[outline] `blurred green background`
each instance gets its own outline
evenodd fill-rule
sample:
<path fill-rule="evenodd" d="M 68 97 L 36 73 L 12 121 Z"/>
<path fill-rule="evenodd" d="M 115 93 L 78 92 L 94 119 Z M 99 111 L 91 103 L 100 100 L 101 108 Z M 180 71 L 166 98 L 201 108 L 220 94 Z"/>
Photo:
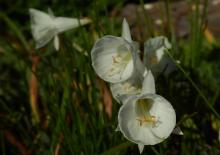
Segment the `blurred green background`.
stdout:
<path fill-rule="evenodd" d="M 181 62 L 176 66 L 176 70 L 167 76 L 161 75 L 156 80 L 157 93 L 164 96 L 172 103 L 177 115 L 177 125 L 183 130 L 184 136 L 172 135 L 163 142 L 154 146 L 146 146 L 142 154 L 149 155 L 185 155 L 189 154 L 216 155 L 220 154 L 220 66 L 220 22 L 220 1 L 212 0 L 161 1 L 149 1 L 87 0 L 71 0 L 63 1 L 59 0 L 45 1 L 36 0 L 26 1 L 1 0 L 0 5 L 0 122 L 0 155 L 50 155 L 91 155 L 95 154 L 110 155 L 138 155 L 139 151 L 136 145 L 126 140 L 120 132 L 115 132 L 117 125 L 117 115 L 120 105 L 112 98 L 108 84 L 97 77 L 91 65 L 90 52 L 95 41 L 99 38 L 108 34 L 120 36 L 122 21 L 125 16 L 131 28 L 133 40 L 140 42 L 140 47 L 143 53 L 143 45 L 146 40 L 152 37 L 162 35 L 167 36 L 171 42 L 173 47 L 169 55 L 173 59 Z M 93 22 L 88 25 L 67 31 L 59 35 L 61 47 L 59 51 L 55 51 L 52 42 L 39 50 L 35 50 L 35 44 L 31 34 L 30 25 L 29 8 L 34 8 L 46 12 L 49 6 L 54 12 L 55 16 L 74 17 L 78 18 L 85 17 L 91 18 Z"/>

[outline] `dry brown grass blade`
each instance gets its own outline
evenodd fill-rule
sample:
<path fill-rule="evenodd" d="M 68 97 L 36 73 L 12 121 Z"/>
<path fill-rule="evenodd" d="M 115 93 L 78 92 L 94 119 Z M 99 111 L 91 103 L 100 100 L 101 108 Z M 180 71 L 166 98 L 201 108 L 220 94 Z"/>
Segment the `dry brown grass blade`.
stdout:
<path fill-rule="evenodd" d="M 39 61 L 39 57 L 35 56 L 32 56 L 31 61 L 32 59 L 32 70 L 30 79 L 29 83 L 29 87 L 30 101 L 33 117 L 35 122 L 38 123 L 40 122 L 40 118 L 38 108 L 38 81 L 36 75 L 37 68 Z"/>
<path fill-rule="evenodd" d="M 4 136 L 6 140 L 17 148 L 21 155 L 31 155 L 31 154 L 30 150 L 27 149 L 25 145 L 18 141 L 14 135 L 10 132 L 5 130 L 4 132 Z"/>
<path fill-rule="evenodd" d="M 109 89 L 104 81 L 100 79 L 98 79 L 98 82 L 99 86 L 103 99 L 103 103 L 105 110 L 106 113 L 111 120 L 112 117 L 112 96 L 110 91 L 109 90 Z"/>

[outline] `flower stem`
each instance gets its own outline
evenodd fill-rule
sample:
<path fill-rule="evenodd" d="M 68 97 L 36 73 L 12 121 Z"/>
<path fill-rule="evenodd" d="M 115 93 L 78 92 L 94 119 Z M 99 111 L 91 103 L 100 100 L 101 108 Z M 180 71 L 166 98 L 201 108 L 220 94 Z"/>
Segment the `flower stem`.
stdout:
<path fill-rule="evenodd" d="M 180 70 L 181 71 L 182 71 L 185 76 L 196 90 L 205 102 L 204 102 L 209 109 L 214 113 L 219 120 L 220 120 L 220 116 L 209 102 L 207 98 L 206 98 L 204 94 L 198 87 L 195 83 L 185 71 L 181 66 L 181 65 L 176 62 L 174 58 L 167 49 L 166 51 L 168 55 Z"/>

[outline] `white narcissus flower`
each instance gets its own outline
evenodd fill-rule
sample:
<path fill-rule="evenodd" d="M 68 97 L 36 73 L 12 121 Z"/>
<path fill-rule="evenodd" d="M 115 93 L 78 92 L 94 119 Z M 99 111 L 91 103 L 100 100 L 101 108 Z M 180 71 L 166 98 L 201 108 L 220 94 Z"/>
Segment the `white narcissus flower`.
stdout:
<path fill-rule="evenodd" d="M 31 8 L 30 7 L 29 11 L 31 19 L 31 29 L 33 37 L 36 43 L 36 49 L 40 48 L 44 46 L 51 40 L 52 40 L 54 36 L 54 46 L 57 51 L 59 48 L 59 43 L 58 34 L 68 30 L 71 29 L 78 27 L 81 25 L 83 25 L 87 24 L 91 22 L 91 20 L 87 18 L 81 19 L 74 18 L 60 17 L 55 17 L 50 9 L 47 11 L 49 12 L 48 14 L 44 12 Z"/>
<path fill-rule="evenodd" d="M 95 44 L 91 52 L 92 65 L 97 74 L 104 80 L 108 82 L 115 83 L 124 81 L 131 77 L 133 73 L 136 58 L 135 57 L 137 56 L 132 45 L 122 37 L 117 37 L 108 35 L 99 39 Z"/>
<path fill-rule="evenodd" d="M 173 62 L 165 55 L 165 51 L 171 48 L 171 45 L 166 37 L 162 36 L 160 36 L 158 37 L 152 38 L 145 42 L 144 47 L 144 63 L 147 67 L 147 68 L 152 70 L 153 75 L 156 77 L 161 73 L 164 72 L 165 75 L 167 75 L 176 69 L 176 68 Z"/>
<path fill-rule="evenodd" d="M 139 95 L 134 95 L 127 98 L 124 102 L 119 111 L 118 118 L 118 124 L 119 122 L 118 128 L 123 134 L 127 139 L 137 144 L 139 148 L 140 153 L 143 151 L 144 145 L 154 145 L 159 143 L 165 140 L 172 132 L 176 124 L 176 115 L 174 110 L 171 104 L 166 99 L 159 95 L 155 94 L 155 87 L 154 80 L 153 76 L 150 71 L 149 71 L 144 80 L 143 84 L 142 93 Z"/>
<path fill-rule="evenodd" d="M 143 150 L 144 145 L 154 145 L 159 143 L 165 140 L 172 132 L 175 126 L 176 122 L 176 117 L 175 112 L 172 106 L 166 99 L 159 95 L 155 94 L 142 94 L 141 96 L 137 96 L 129 99 L 127 102 L 122 105 L 119 111 L 118 119 L 119 123 L 119 129 L 127 139 L 139 145 L 140 154 Z"/>
<path fill-rule="evenodd" d="M 122 37 L 117 37 L 109 35 L 103 37 L 98 40 L 93 47 L 91 53 L 92 65 L 94 69 L 99 76 L 101 78 L 106 81 L 115 84 L 113 83 L 123 82 L 127 80 L 132 77 L 132 76 L 138 72 L 144 72 L 145 68 L 143 63 L 141 61 L 138 56 L 138 45 L 137 43 L 132 41 L 129 27 L 125 19 L 124 18 L 122 29 Z"/>

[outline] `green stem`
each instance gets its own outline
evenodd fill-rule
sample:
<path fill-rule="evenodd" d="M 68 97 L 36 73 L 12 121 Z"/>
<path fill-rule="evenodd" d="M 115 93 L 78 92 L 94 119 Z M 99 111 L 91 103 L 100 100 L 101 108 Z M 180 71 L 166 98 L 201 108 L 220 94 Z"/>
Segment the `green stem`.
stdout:
<path fill-rule="evenodd" d="M 151 148 L 152 150 L 155 154 L 156 155 L 160 155 L 160 153 L 152 146 Z"/>
<path fill-rule="evenodd" d="M 168 50 L 167 53 L 172 60 L 176 65 L 183 73 L 185 76 L 196 90 L 205 102 L 204 102 L 206 105 L 216 116 L 220 121 L 220 116 L 209 102 L 208 100 L 203 93 L 198 87 L 195 83 L 185 71 L 181 66 L 181 65 L 176 62 L 174 58 L 170 53 Z"/>
<path fill-rule="evenodd" d="M 21 31 L 17 28 L 16 24 L 9 18 L 4 13 L 0 12 L 0 18 L 1 18 L 5 21 L 9 28 L 11 28 L 11 29 L 17 36 L 21 42 L 23 46 L 27 52 L 30 52 L 30 47 L 24 36 Z"/>

